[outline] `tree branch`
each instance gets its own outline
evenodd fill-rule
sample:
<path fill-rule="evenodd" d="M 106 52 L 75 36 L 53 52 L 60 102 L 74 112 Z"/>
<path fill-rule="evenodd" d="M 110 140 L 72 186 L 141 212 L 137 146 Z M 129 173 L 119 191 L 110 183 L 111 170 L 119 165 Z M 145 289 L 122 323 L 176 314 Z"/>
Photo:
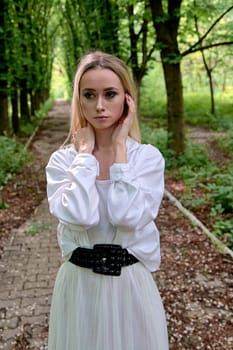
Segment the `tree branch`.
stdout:
<path fill-rule="evenodd" d="M 229 12 L 233 9 L 233 5 L 231 6 L 217 18 L 206 32 L 202 37 L 200 37 L 198 41 L 194 44 L 187 50 L 184 52 L 190 51 L 190 53 L 195 52 L 195 50 L 193 51 L 194 48 L 198 45 L 200 45 L 207 36 L 219 21 Z M 182 54 L 181 54 L 182 56 L 184 55 Z M 197 51 L 200 49 L 196 50 Z"/>
<path fill-rule="evenodd" d="M 208 45 L 199 47 L 199 48 L 194 49 L 190 48 L 182 53 L 181 54 L 182 57 L 184 57 L 188 55 L 196 52 L 205 50 L 215 47 L 227 45 L 233 45 L 233 41 L 228 41 L 230 42 L 221 42 Z"/>

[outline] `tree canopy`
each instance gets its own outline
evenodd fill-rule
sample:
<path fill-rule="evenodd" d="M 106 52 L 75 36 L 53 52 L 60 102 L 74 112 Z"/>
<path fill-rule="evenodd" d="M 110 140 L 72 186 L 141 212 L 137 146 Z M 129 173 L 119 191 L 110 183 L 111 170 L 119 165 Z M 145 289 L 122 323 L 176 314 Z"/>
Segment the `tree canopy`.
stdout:
<path fill-rule="evenodd" d="M 140 99 L 140 88 L 142 80 L 152 63 L 162 64 L 163 69 L 167 100 L 167 127 L 169 134 L 168 146 L 177 153 L 183 153 L 185 143 L 183 109 L 183 74 L 181 62 L 184 60 L 192 66 L 194 61 L 204 65 L 210 84 L 213 90 L 212 71 L 217 68 L 224 75 L 228 74 L 226 68 L 228 63 L 233 61 L 231 57 L 233 40 L 232 33 L 233 6 L 231 1 L 215 0 L 211 2 L 204 0 L 160 0 L 156 1 L 150 0 L 102 0 L 59 0 L 2 0 L 2 8 L 0 16 L 0 134 L 19 132 L 21 123 L 30 122 L 31 117 L 49 96 L 54 58 L 59 55 L 71 87 L 77 63 L 82 54 L 91 49 L 99 49 L 116 55 L 123 59 L 131 68 L 132 74 L 138 88 L 138 95 Z M 194 55 L 199 53 L 198 60 Z M 212 90 L 212 99 L 215 97 Z"/>

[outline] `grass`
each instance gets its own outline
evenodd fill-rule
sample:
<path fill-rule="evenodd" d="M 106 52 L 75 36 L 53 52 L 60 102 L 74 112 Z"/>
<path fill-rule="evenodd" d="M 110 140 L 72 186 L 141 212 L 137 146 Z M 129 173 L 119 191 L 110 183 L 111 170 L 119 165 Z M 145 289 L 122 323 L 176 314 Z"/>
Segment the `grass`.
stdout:
<path fill-rule="evenodd" d="M 45 224 L 33 223 L 25 230 L 25 234 L 27 235 L 34 236 L 45 231 L 49 230 L 51 227 L 51 225 L 49 224 Z"/>
<path fill-rule="evenodd" d="M 190 93 L 184 91 L 184 114 L 186 123 L 195 126 L 209 127 L 207 128 L 220 131 L 233 130 L 233 117 L 232 119 L 233 111 L 233 90 L 223 93 L 224 92 L 219 92 L 214 95 L 216 112 L 214 117 L 210 112 L 210 96 L 207 90 L 200 87 L 199 91 L 195 93 Z M 143 78 L 141 89 L 140 108 L 143 119 L 149 122 L 153 121 L 154 125 L 159 126 L 165 126 L 167 121 L 166 118 L 166 93 L 161 68 L 158 64 L 148 75 Z"/>
<path fill-rule="evenodd" d="M 229 130 L 233 130 L 233 120 L 232 116 L 233 112 L 233 105 L 232 101 L 233 97 L 233 93 L 223 94 L 219 94 L 215 96 L 216 112 L 214 116 L 210 112 L 210 99 L 209 94 L 193 93 L 191 94 L 186 94 L 184 100 L 184 105 L 185 121 L 191 125 L 198 126 L 203 126 L 213 130 L 222 131 Z"/>

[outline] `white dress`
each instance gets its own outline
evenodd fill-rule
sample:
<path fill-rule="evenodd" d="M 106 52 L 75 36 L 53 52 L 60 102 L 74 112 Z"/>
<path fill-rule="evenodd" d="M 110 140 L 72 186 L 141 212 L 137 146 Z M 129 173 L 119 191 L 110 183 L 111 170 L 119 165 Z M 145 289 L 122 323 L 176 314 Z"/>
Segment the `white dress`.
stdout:
<path fill-rule="evenodd" d="M 98 163 L 95 157 L 89 154 L 78 154 L 72 146 L 57 151 L 52 155 L 46 168 L 48 199 L 51 213 L 59 218 L 58 233 L 58 241 L 65 261 L 58 271 L 53 294 L 50 317 L 48 350 L 168 350 L 168 342 L 167 329 L 164 311 L 161 299 L 151 273 L 159 268 L 160 260 L 159 233 L 153 221 L 157 214 L 163 194 L 164 186 L 163 181 L 164 161 L 159 151 L 151 145 L 141 145 L 130 139 L 127 143 L 128 153 L 128 164 L 114 164 L 110 170 L 110 180 L 97 181 L 96 177 L 98 173 Z M 122 268 L 120 276 L 106 276 L 95 273 L 90 269 L 77 266 L 68 261 L 73 250 L 78 247 L 92 248 L 95 243 L 108 243 L 119 244 L 140 259 L 138 263 Z"/>

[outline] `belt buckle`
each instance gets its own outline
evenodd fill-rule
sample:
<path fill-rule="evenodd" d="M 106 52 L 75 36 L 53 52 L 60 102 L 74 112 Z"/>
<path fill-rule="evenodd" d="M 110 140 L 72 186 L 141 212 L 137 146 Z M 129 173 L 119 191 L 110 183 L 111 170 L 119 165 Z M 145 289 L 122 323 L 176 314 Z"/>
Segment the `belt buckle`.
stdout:
<path fill-rule="evenodd" d="M 105 275 L 118 276 L 120 276 L 121 272 L 122 260 L 122 254 L 123 250 L 121 246 L 120 245 L 108 244 L 97 244 L 93 246 L 94 252 L 94 257 L 95 257 L 94 261 L 93 272 Z"/>

